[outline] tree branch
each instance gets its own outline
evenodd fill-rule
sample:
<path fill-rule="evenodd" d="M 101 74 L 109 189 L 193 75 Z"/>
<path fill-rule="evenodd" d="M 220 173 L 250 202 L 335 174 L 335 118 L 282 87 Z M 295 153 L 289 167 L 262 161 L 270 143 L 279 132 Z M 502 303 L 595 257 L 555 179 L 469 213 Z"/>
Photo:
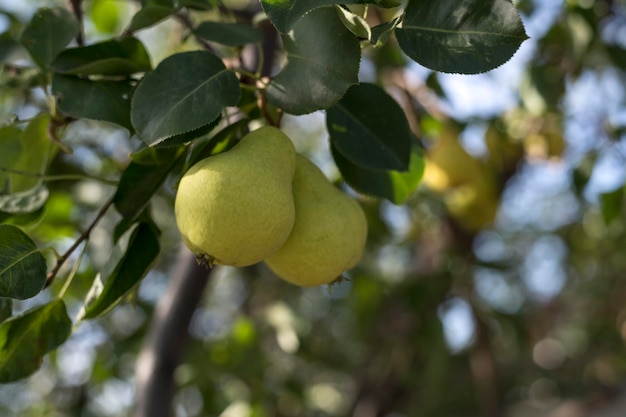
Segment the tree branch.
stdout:
<path fill-rule="evenodd" d="M 136 373 L 136 402 L 135 417 L 170 417 L 172 413 L 172 400 L 175 389 L 173 379 L 174 372 L 180 361 L 185 343 L 188 336 L 188 328 L 194 312 L 202 297 L 202 294 L 210 276 L 210 271 L 198 264 L 194 256 L 186 247 L 182 246 L 178 259 L 178 263 L 165 294 L 158 304 L 138 359 Z"/>

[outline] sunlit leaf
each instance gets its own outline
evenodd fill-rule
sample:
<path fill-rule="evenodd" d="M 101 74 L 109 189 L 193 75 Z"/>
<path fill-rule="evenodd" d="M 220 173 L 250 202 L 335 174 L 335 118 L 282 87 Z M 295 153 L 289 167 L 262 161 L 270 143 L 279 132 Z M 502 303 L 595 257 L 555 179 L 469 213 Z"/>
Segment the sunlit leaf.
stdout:
<path fill-rule="evenodd" d="M 176 12 L 176 8 L 170 6 L 154 4 L 143 6 L 139 11 L 137 11 L 133 16 L 127 30 L 128 32 L 132 33 L 144 28 L 152 26 L 167 18 Z"/>
<path fill-rule="evenodd" d="M 236 105 L 240 96 L 239 81 L 233 72 L 226 69 L 222 61 L 208 52 L 194 51 L 172 55 L 160 63 L 155 70 L 147 74 L 137 87 L 132 99 L 131 110 L 132 123 L 141 138 L 149 144 L 155 145 L 171 137 L 198 129 L 214 121 L 226 106 Z"/>
<path fill-rule="evenodd" d="M 139 72 L 145 72 L 151 70 L 150 58 L 143 44 L 135 38 L 129 37 L 120 40 L 110 40 L 83 47 L 71 48 L 62 51 L 50 65 L 53 70 L 61 74 L 86 75 L 127 75 Z"/>
<path fill-rule="evenodd" d="M 38 10 L 24 30 L 21 36 L 20 41 L 29 52 L 34 60 L 39 66 L 44 67 L 48 66 L 57 55 L 79 33 L 80 28 L 79 24 L 72 14 L 66 8 L 60 7 L 54 8 L 43 8 Z"/>
<path fill-rule="evenodd" d="M 0 228 L 0 297 L 8 297 L 18 299 L 28 299 L 39 293 L 45 284 L 47 267 L 44 257 L 34 243 L 22 230 L 15 226 L 3 224 Z"/>
<path fill-rule="evenodd" d="M 527 37 L 519 14 L 510 0 L 422 0 L 409 2 L 401 28 L 394 30 L 401 49 L 411 58 L 425 67 L 442 72 L 471 74 L 484 72 L 496 68 L 510 59 Z"/>
<path fill-rule="evenodd" d="M 81 319 L 91 319 L 105 314 L 118 304 L 141 280 L 149 270 L 160 251 L 157 232 L 151 224 L 141 223 L 133 230 L 128 243 L 118 242 L 109 260 L 102 271 L 95 280 L 85 303 L 84 310 L 80 315 Z"/>
<path fill-rule="evenodd" d="M 44 173 L 45 168 L 55 149 L 52 144 L 48 136 L 48 129 L 50 122 L 50 115 L 42 113 L 31 120 L 22 133 L 20 143 L 23 150 L 13 165 L 13 170 L 25 173 L 26 174 L 10 173 L 10 192 L 13 193 L 30 190 L 37 186 L 41 180 L 40 176 Z"/>
<path fill-rule="evenodd" d="M 14 381 L 29 376 L 39 369 L 45 355 L 65 342 L 70 337 L 72 324 L 67 314 L 63 300 L 58 299 L 47 304 L 34 308 L 16 316 L 11 317 L 0 324 L 0 382 L 5 383 Z"/>
<path fill-rule="evenodd" d="M 343 7 L 336 7 L 339 16 L 343 23 L 353 34 L 359 38 L 369 40 L 372 34 L 370 28 L 365 19 L 358 15 Z"/>
<path fill-rule="evenodd" d="M 357 83 L 360 58 L 360 49 L 359 42 L 343 24 L 334 7 L 328 7 L 314 10 L 301 19 L 290 34 L 284 36 L 283 40 L 287 54 L 288 63 L 272 81 L 267 90 L 268 101 L 292 114 L 304 114 L 329 107 L 338 102 L 350 86 Z"/>
<path fill-rule="evenodd" d="M 405 115 L 398 103 L 381 88 L 375 85 L 364 83 L 351 87 L 340 102 L 327 110 L 326 123 L 332 144 L 347 158 L 354 163 L 365 168 L 384 170 L 407 170 L 409 163 L 411 144 L 411 132 Z"/>
<path fill-rule="evenodd" d="M 13 214 L 25 214 L 34 212 L 43 207 L 47 200 L 49 195 L 49 190 L 43 182 L 40 182 L 37 186 L 29 190 L 5 195 L 0 195 L 0 211 Z"/>
<path fill-rule="evenodd" d="M 407 200 L 420 184 L 423 175 L 425 164 L 423 154 L 417 146 L 413 147 L 408 171 L 381 170 L 372 170 L 361 167 L 353 163 L 332 145 L 332 155 L 344 179 L 352 188 L 358 192 L 366 195 L 384 198 L 396 204 L 403 204 Z"/>

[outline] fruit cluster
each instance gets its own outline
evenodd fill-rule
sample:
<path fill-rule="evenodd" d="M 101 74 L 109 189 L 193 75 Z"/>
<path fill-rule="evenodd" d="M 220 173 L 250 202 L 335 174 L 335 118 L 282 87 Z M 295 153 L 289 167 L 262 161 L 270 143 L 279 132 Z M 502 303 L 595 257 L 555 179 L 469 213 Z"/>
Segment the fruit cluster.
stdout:
<path fill-rule="evenodd" d="M 199 258 L 209 264 L 245 266 L 264 261 L 275 274 L 293 284 L 310 287 L 334 282 L 347 270 L 355 266 L 363 254 L 367 233 L 367 222 L 363 211 L 358 203 L 335 187 L 313 163 L 303 156 L 296 153 L 291 140 L 277 128 L 266 126 L 251 132 L 229 151 L 205 159 L 192 166 L 183 176 L 180 182 L 175 203 L 176 222 L 184 242 Z"/>

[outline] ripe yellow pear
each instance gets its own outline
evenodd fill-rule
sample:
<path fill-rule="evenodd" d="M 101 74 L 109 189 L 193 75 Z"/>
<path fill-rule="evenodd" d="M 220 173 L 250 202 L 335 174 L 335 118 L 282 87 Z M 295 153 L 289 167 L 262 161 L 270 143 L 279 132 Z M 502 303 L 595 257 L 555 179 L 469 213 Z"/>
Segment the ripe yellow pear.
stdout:
<path fill-rule="evenodd" d="M 280 277 L 293 284 L 308 287 L 331 283 L 339 278 L 343 272 L 355 266 L 362 256 L 367 236 L 367 224 L 365 214 L 357 202 L 332 185 L 316 165 L 301 155 L 297 155 L 293 185 L 293 189 L 296 212 L 296 219 L 292 233 L 283 246 L 266 260 L 266 264 Z"/>
<path fill-rule="evenodd" d="M 458 133 L 452 130 L 453 128 L 445 127 L 434 146 L 427 150 L 426 157 L 426 164 L 422 182 L 429 188 L 435 191 L 443 191 L 467 182 L 480 175 L 480 163 L 469 155 L 458 141 Z"/>
<path fill-rule="evenodd" d="M 231 150 L 205 159 L 192 166 L 183 176 L 180 182 L 175 202 L 175 213 L 176 221 L 184 242 L 196 255 L 210 264 L 215 263 L 224 265 L 245 266 L 260 262 L 283 245 L 293 228 L 295 215 L 292 187 L 295 164 L 295 149 L 290 139 L 278 129 L 270 126 L 260 128 L 243 137 Z"/>

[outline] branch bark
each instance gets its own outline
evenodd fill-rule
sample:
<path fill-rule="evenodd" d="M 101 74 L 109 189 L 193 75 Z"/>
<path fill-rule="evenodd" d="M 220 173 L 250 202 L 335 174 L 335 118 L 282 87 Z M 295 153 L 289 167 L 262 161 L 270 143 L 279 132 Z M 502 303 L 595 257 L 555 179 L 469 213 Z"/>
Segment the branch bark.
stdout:
<path fill-rule="evenodd" d="M 188 334 L 188 328 L 194 312 L 201 299 L 210 276 L 210 271 L 197 263 L 194 255 L 185 247 L 181 244 L 181 250 L 178 258 L 178 262 L 170 283 L 163 297 L 158 304 L 138 359 L 136 373 L 136 400 L 135 417 L 169 417 L 173 415 L 172 408 L 172 400 L 175 390 L 173 378 L 174 372 L 180 361 Z"/>

